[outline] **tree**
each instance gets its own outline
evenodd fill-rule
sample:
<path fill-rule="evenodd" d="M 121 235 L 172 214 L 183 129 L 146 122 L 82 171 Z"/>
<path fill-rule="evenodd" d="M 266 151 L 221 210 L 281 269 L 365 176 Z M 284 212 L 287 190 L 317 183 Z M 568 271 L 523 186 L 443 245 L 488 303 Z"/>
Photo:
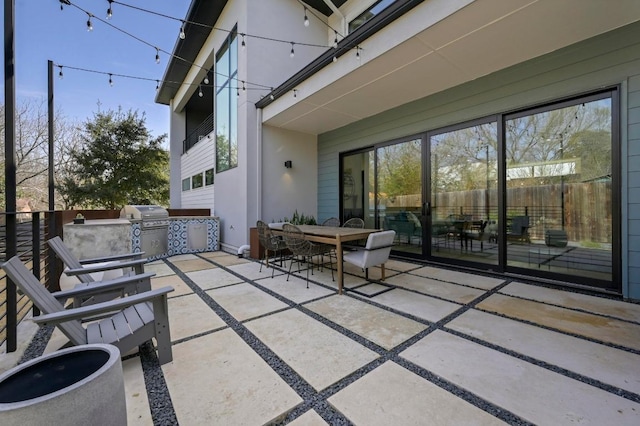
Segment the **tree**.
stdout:
<path fill-rule="evenodd" d="M 17 196 L 28 200 L 29 204 L 33 210 L 48 210 L 48 119 L 45 99 L 20 101 L 16 106 L 15 127 L 15 153 Z M 65 117 L 61 110 L 56 109 L 54 120 L 54 167 L 56 171 L 63 170 L 68 159 L 68 153 L 70 149 L 80 144 L 80 135 L 76 124 Z M 4 187 L 4 157 L 0 157 L 0 183 L 2 190 L 0 194 L 0 204 L 5 208 Z M 0 104 L 0 149 L 4 154 L 4 106 Z"/>
<path fill-rule="evenodd" d="M 166 134 L 152 139 L 146 127 L 144 114 L 140 117 L 136 111 L 124 112 L 120 110 L 95 113 L 93 119 L 85 123 L 82 148 L 70 150 L 71 162 L 68 172 L 62 178 L 58 189 L 69 207 L 99 208 L 116 209 L 128 204 L 154 204 L 167 205 L 169 197 L 169 154 L 162 148 Z"/>

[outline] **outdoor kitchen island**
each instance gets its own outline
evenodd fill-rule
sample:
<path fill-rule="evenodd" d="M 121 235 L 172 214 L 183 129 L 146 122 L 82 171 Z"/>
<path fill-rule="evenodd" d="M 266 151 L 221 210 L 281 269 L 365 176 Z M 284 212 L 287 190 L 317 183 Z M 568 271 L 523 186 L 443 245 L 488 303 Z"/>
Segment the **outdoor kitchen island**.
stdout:
<path fill-rule="evenodd" d="M 69 223 L 64 225 L 63 236 L 64 241 L 79 259 L 83 259 L 144 251 L 147 258 L 153 260 L 181 254 L 215 251 L 219 250 L 219 218 L 212 216 L 166 216 L 147 218 L 131 218 L 130 212 L 126 216 L 119 219 L 103 219 L 87 220 L 82 224 Z"/>

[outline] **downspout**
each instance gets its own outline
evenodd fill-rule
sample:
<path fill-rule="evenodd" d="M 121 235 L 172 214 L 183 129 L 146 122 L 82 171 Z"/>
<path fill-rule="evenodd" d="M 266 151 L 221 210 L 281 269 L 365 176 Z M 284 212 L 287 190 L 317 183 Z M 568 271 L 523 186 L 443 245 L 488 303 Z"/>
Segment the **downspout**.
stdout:
<path fill-rule="evenodd" d="M 257 108 L 256 112 L 257 126 L 256 125 L 257 131 L 256 139 L 257 141 L 257 153 L 256 176 L 256 207 L 257 219 L 262 219 L 262 153 L 263 149 L 262 130 L 262 122 L 263 112 L 262 108 Z"/>

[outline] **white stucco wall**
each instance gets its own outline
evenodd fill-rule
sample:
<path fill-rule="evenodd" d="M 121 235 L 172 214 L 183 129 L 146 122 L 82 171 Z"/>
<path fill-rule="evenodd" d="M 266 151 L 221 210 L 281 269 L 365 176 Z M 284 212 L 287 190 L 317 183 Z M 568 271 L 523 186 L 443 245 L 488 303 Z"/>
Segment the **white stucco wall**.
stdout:
<path fill-rule="evenodd" d="M 181 180 L 205 169 L 203 161 L 215 165 L 215 149 L 214 140 L 199 143 L 179 160 L 177 176 L 172 169 L 172 200 L 178 192 L 181 205 L 172 207 L 212 208 L 213 214 L 220 217 L 221 243 L 223 248 L 230 251 L 249 242 L 249 228 L 255 226 L 255 220 L 289 216 L 296 210 L 317 216 L 317 171 L 316 136 L 271 129 L 261 133 L 260 114 L 255 107 L 255 103 L 270 92 L 270 87 L 277 87 L 323 52 L 325 48 L 295 45 L 295 58 L 290 58 L 291 45 L 249 36 L 245 37 L 246 49 L 240 48 L 242 37 L 238 35 L 238 80 L 246 82 L 247 91 L 240 90 L 238 101 L 238 167 L 216 174 L 214 187 L 181 192 Z M 281 40 L 290 40 L 303 43 L 326 44 L 326 26 L 312 17 L 310 27 L 303 26 L 303 8 L 297 0 L 233 0 L 228 3 L 214 26 L 230 30 L 237 25 L 238 34 L 242 33 Z M 215 53 L 228 36 L 226 31 L 213 31 L 207 39 L 185 81 L 191 83 L 201 81 L 204 76 L 203 68 L 211 67 L 215 60 Z M 197 85 L 183 85 L 172 102 L 172 117 L 176 117 L 177 130 L 172 129 L 172 151 L 181 152 L 184 133 L 184 120 L 181 115 L 188 100 L 197 89 Z M 284 160 L 292 160 L 295 166 L 289 170 L 284 168 Z"/>
<path fill-rule="evenodd" d="M 268 222 L 277 221 L 285 217 L 291 218 L 295 210 L 306 215 L 312 214 L 317 220 L 317 141 L 315 136 L 268 126 L 263 126 L 262 180 L 263 184 L 262 205 L 262 219 Z M 292 161 L 292 168 L 286 169 L 283 163 L 288 160 Z"/>

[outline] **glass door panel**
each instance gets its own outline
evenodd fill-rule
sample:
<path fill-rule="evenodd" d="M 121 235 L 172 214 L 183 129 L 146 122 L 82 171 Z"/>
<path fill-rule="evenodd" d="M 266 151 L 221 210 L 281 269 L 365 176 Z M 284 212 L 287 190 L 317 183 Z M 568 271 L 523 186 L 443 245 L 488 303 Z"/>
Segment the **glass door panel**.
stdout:
<path fill-rule="evenodd" d="M 377 190 L 376 194 L 378 213 L 383 229 L 391 229 L 396 231 L 396 239 L 394 245 L 394 250 L 418 256 L 422 256 L 422 241 L 423 237 L 422 218 L 422 138 L 385 146 L 376 149 L 377 169 Z"/>
<path fill-rule="evenodd" d="M 506 238 L 507 265 L 550 273 L 565 274 L 612 281 L 613 212 L 612 197 L 612 102 L 607 93 L 606 98 L 565 105 L 556 109 L 524 114 L 505 120 L 506 172 L 506 224 L 501 226 Z"/>
<path fill-rule="evenodd" d="M 373 199 L 370 194 L 373 194 L 374 176 L 373 166 L 374 164 L 373 156 L 373 150 L 364 152 L 347 155 L 342 158 L 342 223 L 352 218 L 360 218 L 364 220 L 366 228 L 375 228 L 375 213 Z"/>
<path fill-rule="evenodd" d="M 431 233 L 430 252 L 432 256 L 458 259 L 475 262 L 498 264 L 498 230 L 497 226 L 498 208 L 497 181 L 497 126 L 495 122 L 470 126 L 430 136 L 430 226 Z"/>

